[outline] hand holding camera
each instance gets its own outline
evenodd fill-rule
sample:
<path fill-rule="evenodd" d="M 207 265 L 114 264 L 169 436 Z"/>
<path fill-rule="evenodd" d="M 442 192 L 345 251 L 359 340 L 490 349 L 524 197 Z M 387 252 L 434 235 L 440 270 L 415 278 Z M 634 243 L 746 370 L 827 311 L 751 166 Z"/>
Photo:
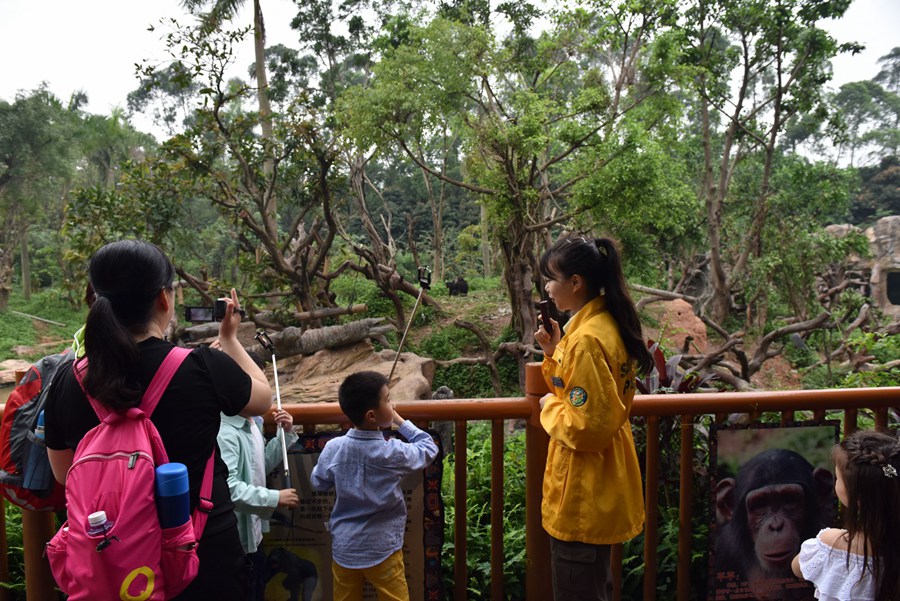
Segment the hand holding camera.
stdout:
<path fill-rule="evenodd" d="M 197 306 L 185 306 L 185 320 L 194 323 L 206 323 L 216 321 L 222 321 L 226 314 L 226 308 L 228 300 L 223 298 L 215 301 L 213 307 Z M 239 308 L 234 309 L 242 318 L 246 317 L 244 310 Z"/>

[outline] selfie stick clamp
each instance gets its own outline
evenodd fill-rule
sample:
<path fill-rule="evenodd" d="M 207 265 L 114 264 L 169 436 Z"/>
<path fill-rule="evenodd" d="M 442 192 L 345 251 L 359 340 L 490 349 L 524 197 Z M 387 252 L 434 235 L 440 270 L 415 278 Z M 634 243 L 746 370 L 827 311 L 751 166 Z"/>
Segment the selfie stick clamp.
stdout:
<path fill-rule="evenodd" d="M 400 353 L 415 315 L 416 310 L 420 303 L 423 295 L 426 290 L 430 289 L 431 281 L 431 270 L 424 266 L 418 268 L 417 276 L 420 287 L 420 290 L 410 316 L 402 337 L 398 347 L 394 362 L 391 369 L 388 379 L 390 382 L 400 357 Z"/>
<path fill-rule="evenodd" d="M 263 330 L 258 330 L 255 337 L 260 345 L 271 354 L 276 393 L 276 406 L 279 411 L 282 409 L 282 405 L 280 395 L 280 390 L 274 345 L 267 333 Z M 292 488 L 288 460 L 286 440 L 284 429 L 276 424 L 276 428 L 282 447 L 282 454 L 284 470 L 285 488 Z"/>

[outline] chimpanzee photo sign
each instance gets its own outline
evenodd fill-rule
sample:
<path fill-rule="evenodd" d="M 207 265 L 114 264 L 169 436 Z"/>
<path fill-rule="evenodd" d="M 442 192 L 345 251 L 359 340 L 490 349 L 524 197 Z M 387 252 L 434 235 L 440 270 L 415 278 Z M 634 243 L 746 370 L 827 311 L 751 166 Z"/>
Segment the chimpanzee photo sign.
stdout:
<path fill-rule="evenodd" d="M 839 421 L 820 421 L 789 424 L 761 424 L 714 427 L 710 434 L 710 464 L 713 518 L 710 528 L 710 584 L 708 601 L 814 600 L 814 586 L 792 575 L 791 564 L 804 540 L 815 537 L 821 529 L 835 525 L 837 504 L 833 489 L 834 477 L 830 453 L 839 436 Z"/>

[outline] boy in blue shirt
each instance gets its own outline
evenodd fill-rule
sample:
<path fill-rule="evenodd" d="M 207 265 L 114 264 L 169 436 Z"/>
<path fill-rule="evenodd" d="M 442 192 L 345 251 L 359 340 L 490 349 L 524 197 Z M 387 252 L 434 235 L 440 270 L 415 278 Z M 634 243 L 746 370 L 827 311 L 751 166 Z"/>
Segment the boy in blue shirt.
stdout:
<path fill-rule="evenodd" d="M 430 435 L 404 419 L 395 411 L 391 402 L 387 378 L 378 372 L 364 371 L 349 375 L 339 387 L 339 401 L 342 411 L 355 426 L 344 435 L 327 442 L 311 475 L 311 486 L 320 492 L 335 488 L 336 500 L 328 523 L 332 541 L 333 601 L 357 601 L 361 599 L 364 582 L 368 580 L 376 590 L 380 601 L 409 601 L 402 551 L 407 513 L 400 482 L 407 474 L 424 469 L 436 458 L 438 450 Z M 385 440 L 381 430 L 392 425 L 399 426 L 399 433 L 409 442 L 393 439 Z"/>

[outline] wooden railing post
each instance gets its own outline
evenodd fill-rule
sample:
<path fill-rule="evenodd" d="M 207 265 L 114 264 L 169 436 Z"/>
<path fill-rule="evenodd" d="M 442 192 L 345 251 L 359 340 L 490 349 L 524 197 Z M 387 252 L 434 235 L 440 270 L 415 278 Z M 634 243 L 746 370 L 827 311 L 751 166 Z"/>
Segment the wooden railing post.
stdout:
<path fill-rule="evenodd" d="M 643 598 L 646 601 L 655 601 L 658 575 L 657 551 L 658 537 L 658 518 L 659 510 L 658 503 L 660 483 L 659 478 L 660 446 L 660 426 L 659 415 L 649 415 L 646 422 L 646 442 L 645 463 L 646 469 L 645 492 L 645 532 Z"/>
<path fill-rule="evenodd" d="M 540 398 L 549 391 L 543 379 L 540 363 L 528 363 L 526 367 L 525 398 L 531 403 L 532 413 L 526 424 L 526 564 L 525 583 L 526 601 L 547 601 L 552 599 L 552 583 L 550 571 L 550 546 L 549 537 L 542 527 L 541 507 L 543 476 L 547 458 L 549 438 L 540 423 Z"/>
<path fill-rule="evenodd" d="M 504 549 L 504 499 L 505 495 L 504 482 L 504 420 L 496 419 L 491 422 L 491 565 L 491 601 L 504 601 L 504 573 L 503 569 Z"/>
<path fill-rule="evenodd" d="M 468 584 L 467 558 L 467 423 L 464 419 L 455 422 L 454 453 L 455 470 L 454 475 L 454 570 L 455 588 L 454 597 L 455 601 L 466 601 Z"/>
<path fill-rule="evenodd" d="M 681 419 L 679 505 L 679 526 L 677 572 L 677 601 L 688 601 L 690 593 L 690 580 L 692 529 L 693 444 L 693 434 L 694 430 L 693 415 L 682 415 Z"/>
<path fill-rule="evenodd" d="M 50 570 L 49 564 L 44 554 L 45 545 L 55 533 L 55 516 L 53 512 L 47 511 L 34 511 L 23 509 L 22 514 L 22 533 L 23 541 L 26 595 L 27 601 L 49 601 L 57 599 L 58 595 L 55 591 L 55 581 Z"/>

